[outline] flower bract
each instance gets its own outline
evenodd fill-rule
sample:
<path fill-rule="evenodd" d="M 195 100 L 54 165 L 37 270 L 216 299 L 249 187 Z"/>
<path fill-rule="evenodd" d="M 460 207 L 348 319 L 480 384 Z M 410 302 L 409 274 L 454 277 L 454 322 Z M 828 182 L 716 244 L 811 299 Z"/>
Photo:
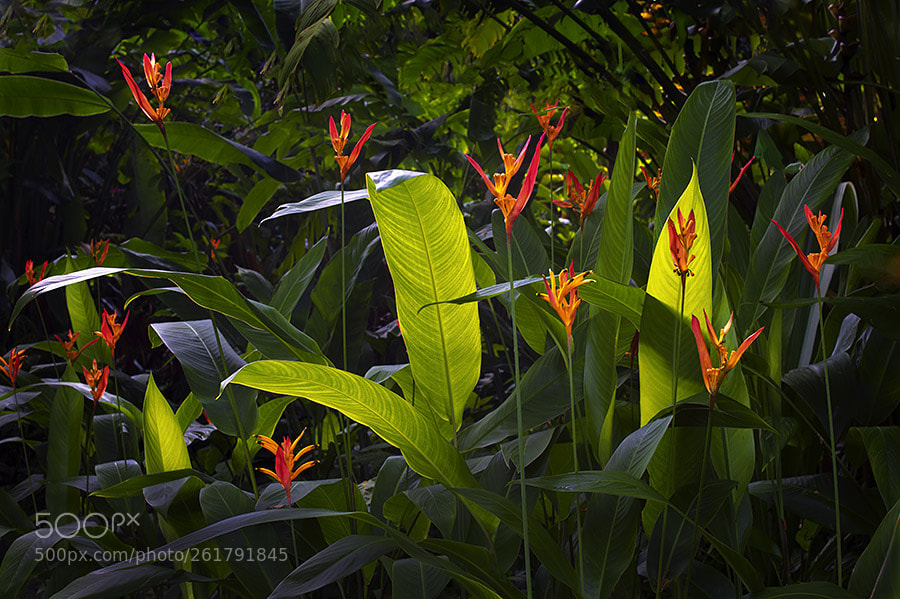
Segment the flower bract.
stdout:
<path fill-rule="evenodd" d="M 309 453 L 314 449 L 316 445 L 308 445 L 295 453 L 298 444 L 303 435 L 303 432 L 292 442 L 289 436 L 284 436 L 280 444 L 269 437 L 262 435 L 255 435 L 258 444 L 275 455 L 275 471 L 265 468 L 258 468 L 259 471 L 269 476 L 281 484 L 287 494 L 287 505 L 291 505 L 291 494 L 292 482 L 299 474 L 315 465 L 315 459 L 297 464 L 303 456 Z"/>

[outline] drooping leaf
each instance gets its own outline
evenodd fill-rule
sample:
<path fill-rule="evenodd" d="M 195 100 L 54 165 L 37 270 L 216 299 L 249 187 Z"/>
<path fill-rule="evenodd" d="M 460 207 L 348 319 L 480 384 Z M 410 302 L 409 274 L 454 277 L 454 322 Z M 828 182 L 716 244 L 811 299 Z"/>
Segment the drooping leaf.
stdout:
<path fill-rule="evenodd" d="M 334 206 L 339 206 L 341 203 L 341 192 L 338 190 L 327 190 L 314 195 L 298 202 L 288 203 L 280 205 L 272 215 L 262 220 L 260 224 L 264 223 L 272 219 L 279 218 L 294 214 L 301 214 L 319 210 Z M 364 190 L 344 191 L 344 201 L 345 205 L 349 203 L 368 198 L 369 191 L 365 188 Z"/>
<path fill-rule="evenodd" d="M 0 116 L 19 117 L 50 117 L 66 114 L 77 116 L 90 116 L 104 113 L 110 110 L 109 104 L 101 97 L 89 90 L 61 81 L 25 75 L 0 76 Z"/>

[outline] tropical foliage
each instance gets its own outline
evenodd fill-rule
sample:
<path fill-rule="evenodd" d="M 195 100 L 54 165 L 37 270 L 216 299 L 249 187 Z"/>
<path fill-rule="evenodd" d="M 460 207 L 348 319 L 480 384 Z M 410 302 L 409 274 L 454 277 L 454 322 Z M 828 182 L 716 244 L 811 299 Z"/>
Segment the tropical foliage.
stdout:
<path fill-rule="evenodd" d="M 0 21 L 0 240 L 0 321 L 0 430 L 4 454 L 0 495 L 0 597 L 374 597 L 900 597 L 900 432 L 900 250 L 898 14 L 889 1 L 652 3 L 643 1 L 456 2 L 355 0 L 48 3 L 5 3 Z"/>

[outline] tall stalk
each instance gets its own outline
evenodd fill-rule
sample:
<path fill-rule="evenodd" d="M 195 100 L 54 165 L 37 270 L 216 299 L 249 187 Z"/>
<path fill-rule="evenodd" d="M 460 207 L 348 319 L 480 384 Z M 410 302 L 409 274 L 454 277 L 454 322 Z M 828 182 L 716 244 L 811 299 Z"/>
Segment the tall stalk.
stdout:
<path fill-rule="evenodd" d="M 816 286 L 820 336 L 820 343 L 823 355 L 823 363 L 825 379 L 827 410 L 832 468 L 833 487 L 835 506 L 836 550 L 837 571 L 838 585 L 842 586 L 843 579 L 842 574 L 842 536 L 838 479 L 837 459 L 836 454 L 831 393 L 827 362 L 827 354 L 823 315 L 823 305 L 820 288 Z"/>
<path fill-rule="evenodd" d="M 568 357 L 567 364 L 568 376 L 570 395 L 570 406 L 572 430 L 572 452 L 574 468 L 576 475 L 580 472 L 577 449 L 576 428 L 576 409 L 573 370 L 574 372 L 573 357 L 573 342 L 570 335 L 567 340 L 567 353 Z M 580 493 L 575 493 L 575 510 L 577 537 L 579 588 L 581 595 L 584 596 L 584 567 L 582 535 L 582 527 L 580 519 Z"/>
<path fill-rule="evenodd" d="M 345 259 L 346 252 L 345 239 L 345 187 L 343 176 L 340 183 L 341 193 L 340 216 L 340 234 L 341 248 L 339 252 L 340 258 L 341 282 L 341 319 L 342 341 L 342 369 L 348 372 L 347 330 L 346 325 L 346 307 L 347 301 Z M 354 512 L 356 508 L 356 497 L 349 485 L 353 485 L 352 454 L 349 432 L 349 426 L 341 412 L 337 412 L 338 418 L 341 425 L 348 476 L 348 485 L 347 489 L 348 505 Z M 355 521 L 352 521 L 352 526 L 355 527 Z"/>
<path fill-rule="evenodd" d="M 523 536 L 525 559 L 526 591 L 527 598 L 531 599 L 533 595 L 530 562 L 530 545 L 528 515 L 525 480 L 525 458 L 523 428 L 522 403 L 519 385 L 520 378 L 519 357 L 517 336 L 514 281 L 512 261 L 511 233 L 508 233 L 507 238 L 510 313 L 511 317 L 514 359 L 514 391 L 516 399 L 517 441 L 519 459 L 521 515 L 523 526 Z"/>
<path fill-rule="evenodd" d="M 550 212 L 550 263 L 551 269 L 555 268 L 555 246 L 554 235 L 555 213 L 553 199 L 553 176 L 552 143 L 548 144 L 549 158 L 549 170 L 550 170 L 548 187 L 549 195 L 549 203 L 548 207 Z"/>
<path fill-rule="evenodd" d="M 681 276 L 681 293 L 679 315 L 676 325 L 675 342 L 672 352 L 672 429 L 670 433 L 672 441 L 669 454 L 668 472 L 673 472 L 676 464 L 677 444 L 675 424 L 675 420 L 677 405 L 678 371 L 678 366 L 680 359 L 680 350 L 681 330 L 683 325 L 686 277 Z M 657 574 L 656 597 L 660 597 L 661 589 L 661 582 L 663 571 L 667 525 L 668 509 L 666 505 L 663 509 L 663 523 L 660 541 L 660 560 L 658 564 Z"/>
<path fill-rule="evenodd" d="M 688 567 L 685 584 L 685 595 L 690 597 L 690 584 L 693 566 L 694 558 L 699 540 L 698 535 L 701 524 L 700 512 L 702 500 L 705 488 L 705 482 L 708 466 L 711 441 L 713 407 L 715 402 L 716 394 L 711 393 L 709 397 L 709 408 L 705 436 L 704 449 L 702 455 L 702 460 L 701 473 L 695 512 L 694 515 L 695 524 L 693 530 L 691 540 L 691 548 L 688 558 Z"/>

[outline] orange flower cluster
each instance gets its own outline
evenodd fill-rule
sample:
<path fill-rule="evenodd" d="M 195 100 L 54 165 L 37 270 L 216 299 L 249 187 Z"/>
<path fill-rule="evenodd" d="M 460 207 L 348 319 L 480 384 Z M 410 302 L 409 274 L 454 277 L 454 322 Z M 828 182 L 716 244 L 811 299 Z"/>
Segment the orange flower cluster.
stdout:
<path fill-rule="evenodd" d="M 467 154 L 465 156 L 482 178 L 490 193 L 495 197 L 494 201 L 503 213 L 508 238 L 511 238 L 513 224 L 529 200 L 536 182 L 541 147 L 546 135 L 542 135 L 538 143 L 524 180 L 522 187 L 518 196 L 514 197 L 507 193 L 508 186 L 513 176 L 519 169 L 524 159 L 531 137 L 527 139 L 518 157 L 505 152 L 498 138 L 498 145 L 505 169 L 504 173 L 495 173 L 492 180 L 487 176 L 482 168 L 472 157 Z"/>
<path fill-rule="evenodd" d="M 108 382 L 109 370 L 109 366 L 105 366 L 101 372 L 98 368 L 97 361 L 95 358 L 92 363 L 92 368 L 90 371 L 85 367 L 83 367 L 83 374 L 86 382 L 90 388 L 93 399 L 93 410 L 96 411 L 96 407 L 99 400 L 105 392 Z"/>
<path fill-rule="evenodd" d="M 731 328 L 733 320 L 733 314 L 724 328 L 717 335 L 705 311 L 704 312 L 707 330 L 712 341 L 717 351 L 719 359 L 719 367 L 713 367 L 710 355 L 701 328 L 701 324 L 696 316 L 692 316 L 691 326 L 697 346 L 705 385 L 710 395 L 710 404 L 714 403 L 715 397 L 728 373 L 737 366 L 738 362 L 743 354 L 761 333 L 764 327 L 751 334 L 736 350 L 729 353 L 724 343 L 725 336 Z"/>
<path fill-rule="evenodd" d="M 171 89 L 172 73 L 172 65 L 170 61 L 166 66 L 165 75 L 161 75 L 161 66 L 155 61 L 155 53 L 148 56 L 144 54 L 143 65 L 146 82 L 158 104 L 157 108 L 153 108 L 149 101 L 139 88 L 129 70 L 122 62 L 117 60 L 122 70 L 123 74 L 135 100 L 146 116 L 160 128 L 161 132 L 165 136 L 164 120 L 170 110 L 163 105 Z"/>
<path fill-rule="evenodd" d="M 292 442 L 289 436 L 284 436 L 281 444 L 276 443 L 272 438 L 261 435 L 255 435 L 258 444 L 275 455 L 275 471 L 264 468 L 258 468 L 257 470 L 279 482 L 283 487 L 286 493 L 287 501 L 286 505 L 291 506 L 291 496 L 292 482 L 298 475 L 316 464 L 315 460 L 308 461 L 295 466 L 301 457 L 309 453 L 315 449 L 315 445 L 308 445 L 295 453 L 296 448 L 305 430 Z"/>
<path fill-rule="evenodd" d="M 807 205 L 805 208 L 805 214 L 809 225 L 816 236 L 820 251 L 805 255 L 794 238 L 783 229 L 780 224 L 772 220 L 800 258 L 803 265 L 813 277 L 817 290 L 819 286 L 820 271 L 825 261 L 837 243 L 840 232 L 843 214 L 842 209 L 838 224 L 832 234 L 824 224 L 826 217 L 820 212 L 815 217 Z"/>
<path fill-rule="evenodd" d="M 36 277 L 34 269 L 34 264 L 32 260 L 27 260 L 25 264 L 25 275 L 30 287 L 41 281 L 44 277 L 47 269 L 48 263 L 46 260 L 44 263 L 40 275 Z"/>
<path fill-rule="evenodd" d="M 568 340 L 570 344 L 572 337 L 572 328 L 575 321 L 577 309 L 581 302 L 576 289 L 583 284 L 593 282 L 584 278 L 589 272 L 583 272 L 575 276 L 574 264 L 570 263 L 569 269 L 563 269 L 559 274 L 557 287 L 557 279 L 551 269 L 549 283 L 546 276 L 543 277 L 547 293 L 538 295 L 549 303 L 557 313 L 565 326 Z"/>
<path fill-rule="evenodd" d="M 80 350 L 76 349 L 76 341 L 81 332 L 74 333 L 70 328 L 67 334 L 68 339 L 64 342 L 58 335 L 54 335 L 58 341 L 62 344 L 66 352 L 67 359 L 70 363 L 74 363 L 85 349 L 100 340 L 99 338 L 95 338 L 81 348 Z"/>
<path fill-rule="evenodd" d="M 24 358 L 25 350 L 18 351 L 14 347 L 10 352 L 9 359 L 7 360 L 0 356 L 0 372 L 3 372 L 9 379 L 13 388 L 15 389 L 17 377 L 22 365 Z"/>
<path fill-rule="evenodd" d="M 593 211 L 599 198 L 601 187 L 606 178 L 606 174 L 601 172 L 597 176 L 593 182 L 586 183 L 586 188 L 580 183 L 572 171 L 568 171 L 565 178 L 567 194 L 568 200 L 553 200 L 553 203 L 561 207 L 576 209 L 579 213 L 581 226 L 583 226 L 586 219 Z"/>
<path fill-rule="evenodd" d="M 543 111 L 539 111 L 531 104 L 531 109 L 537 118 L 546 138 L 547 144 L 552 150 L 553 143 L 560 133 L 566 118 L 568 107 L 564 108 L 559 120 L 555 126 L 549 123 L 557 110 L 558 100 L 555 104 L 551 105 L 547 102 Z"/>
<path fill-rule="evenodd" d="M 376 124 L 374 123 L 368 127 L 356 144 L 348 157 L 343 155 L 344 147 L 348 139 L 351 125 L 351 116 L 342 110 L 340 117 L 341 132 L 338 133 L 333 117 L 329 117 L 329 132 L 332 145 L 336 153 L 335 158 L 340 170 L 340 178 L 342 185 L 350 169 L 355 162 L 364 144 L 370 136 Z"/>
<path fill-rule="evenodd" d="M 693 275 L 688 265 L 696 258 L 690 252 L 692 246 L 697 237 L 695 230 L 695 217 L 693 209 L 685 221 L 680 208 L 677 210 L 678 226 L 670 218 L 667 222 L 669 237 L 669 250 L 675 265 L 674 272 L 681 277 L 683 285 L 687 276 Z"/>

